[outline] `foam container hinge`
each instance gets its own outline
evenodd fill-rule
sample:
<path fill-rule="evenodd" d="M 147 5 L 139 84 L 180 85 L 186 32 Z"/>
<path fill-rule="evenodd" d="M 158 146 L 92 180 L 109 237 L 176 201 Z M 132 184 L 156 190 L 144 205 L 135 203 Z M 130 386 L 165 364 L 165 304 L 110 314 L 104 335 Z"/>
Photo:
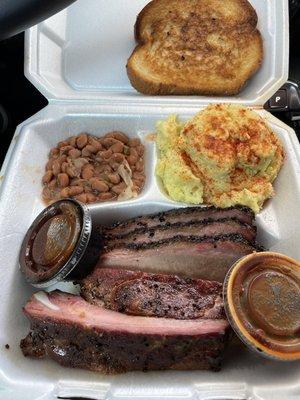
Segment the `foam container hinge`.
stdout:
<path fill-rule="evenodd" d="M 154 97 L 141 95 L 132 88 L 126 74 L 126 62 L 135 46 L 133 27 L 138 13 L 150 0 L 114 0 L 108 3 L 104 0 L 79 0 L 70 7 L 43 23 L 31 29 L 27 37 L 26 77 L 50 100 L 95 100 L 103 102 L 115 101 L 128 103 L 198 105 L 210 103 L 230 102 L 252 105 L 263 105 L 288 78 L 289 41 L 288 18 L 288 0 L 249 0 L 258 14 L 258 27 L 262 34 L 265 54 L 262 67 L 248 83 L 239 95 L 227 97 L 175 96 Z"/>
<path fill-rule="evenodd" d="M 79 0 L 71 7 L 30 30 L 26 35 L 25 74 L 50 101 L 47 107 L 20 125 L 17 130 L 2 168 L 0 178 L 0 279 L 1 283 L 0 322 L 0 400 L 47 400 L 78 397 L 102 400 L 156 399 L 223 400 L 292 400 L 300 398 L 299 363 L 286 364 L 263 359 L 241 347 L 231 347 L 226 355 L 222 371 L 217 373 L 199 371 L 134 373 L 117 376 L 105 376 L 87 371 L 64 368 L 48 360 L 37 361 L 24 358 L 19 347 L 19 342 L 28 332 L 30 326 L 20 310 L 34 291 L 24 280 L 18 268 L 18 254 L 22 239 L 31 222 L 44 207 L 41 198 L 41 180 L 49 150 L 59 141 L 83 131 L 99 136 L 111 130 L 122 130 L 130 136 L 139 136 L 145 145 L 146 177 L 145 188 L 138 198 L 126 202 L 95 204 L 100 222 L 106 224 L 117 220 L 182 206 L 171 201 L 163 191 L 154 175 L 156 156 L 155 143 L 148 140 L 148 134 L 154 132 L 156 121 L 175 113 L 184 119 L 189 118 L 203 106 L 213 102 L 231 102 L 254 106 L 257 112 L 263 116 L 282 140 L 286 151 L 286 161 L 275 185 L 276 197 L 268 202 L 257 218 L 259 240 L 265 246 L 299 259 L 300 213 L 300 147 L 294 131 L 262 109 L 262 105 L 288 77 L 288 0 L 249 0 L 258 11 L 259 27 L 264 37 L 265 61 L 261 70 L 237 97 L 219 98 L 195 97 L 148 97 L 140 95 L 132 89 L 126 76 L 125 63 L 134 46 L 133 27 L 136 16 L 147 1 L 114 0 L 108 3 L 103 0 Z M 77 289 L 69 284 L 60 284 L 61 289 L 72 291 Z M 4 345 L 11 345 L 8 351 Z"/>

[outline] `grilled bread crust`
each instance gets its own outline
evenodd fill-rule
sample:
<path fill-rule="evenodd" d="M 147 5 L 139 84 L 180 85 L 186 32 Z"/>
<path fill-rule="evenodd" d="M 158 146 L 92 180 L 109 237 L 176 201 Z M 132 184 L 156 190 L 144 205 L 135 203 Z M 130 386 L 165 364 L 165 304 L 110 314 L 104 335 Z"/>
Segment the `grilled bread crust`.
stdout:
<path fill-rule="evenodd" d="M 127 72 L 132 85 L 135 89 L 144 94 L 159 95 L 232 95 L 239 93 L 247 81 L 261 66 L 263 58 L 263 43 L 261 35 L 257 28 L 257 14 L 247 0 L 152 0 L 138 15 L 135 27 L 135 36 L 138 44 L 127 63 Z"/>

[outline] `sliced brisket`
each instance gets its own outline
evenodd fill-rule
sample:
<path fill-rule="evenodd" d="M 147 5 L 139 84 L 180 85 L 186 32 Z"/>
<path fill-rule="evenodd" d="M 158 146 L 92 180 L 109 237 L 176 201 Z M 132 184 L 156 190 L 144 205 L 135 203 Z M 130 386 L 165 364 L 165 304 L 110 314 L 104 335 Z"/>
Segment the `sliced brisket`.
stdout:
<path fill-rule="evenodd" d="M 134 270 L 145 272 L 172 274 L 190 278 L 196 278 L 214 281 L 223 282 L 228 269 L 241 257 L 261 249 L 245 240 L 241 235 L 221 235 L 223 236 L 205 237 L 191 237 L 176 236 L 172 238 L 152 243 L 132 244 L 127 244 L 120 248 L 114 248 L 101 255 L 98 263 L 98 267 L 103 268 L 114 268 Z"/>
<path fill-rule="evenodd" d="M 101 308 L 88 303 L 80 297 L 55 291 L 49 295 L 49 299 L 52 304 L 51 308 L 38 300 L 33 296 L 24 308 L 24 312 L 31 321 L 31 331 L 27 337 L 21 341 L 21 347 L 25 356 L 42 358 L 48 356 L 64 366 L 81 368 L 108 373 L 117 373 L 138 370 L 156 370 L 173 369 L 177 370 L 200 369 L 206 369 L 219 370 L 224 348 L 227 342 L 229 325 L 226 320 L 191 320 L 185 321 L 161 318 L 130 316 Z"/>
<path fill-rule="evenodd" d="M 222 293 L 222 285 L 216 282 L 188 279 L 183 279 L 173 275 L 167 275 L 136 272 L 124 270 L 96 268 L 93 273 L 81 282 L 81 295 L 89 302 L 93 304 L 103 306 L 109 309 L 133 315 L 161 317 L 179 319 L 195 319 L 199 318 L 224 319 L 225 317 L 223 306 Z"/>
<path fill-rule="evenodd" d="M 186 224 L 197 221 L 203 221 L 208 219 L 215 220 L 233 218 L 249 225 L 253 224 L 255 216 L 252 210 L 246 207 L 238 206 L 224 209 L 220 209 L 213 207 L 205 207 L 207 208 L 196 207 L 180 208 L 150 215 L 143 216 L 131 219 L 124 222 L 116 223 L 112 226 L 105 229 L 106 236 L 125 235 L 133 232 L 137 229 L 144 228 L 150 229 L 159 226 L 165 226 L 178 223 Z"/>
<path fill-rule="evenodd" d="M 123 235 L 117 235 L 105 241 L 107 248 L 120 247 L 129 244 L 151 243 L 172 238 L 175 236 L 179 236 L 188 237 L 188 236 L 207 237 L 218 236 L 227 234 L 238 234 L 250 242 L 254 242 L 256 237 L 256 226 L 245 224 L 236 219 L 224 218 L 226 219 L 214 220 L 208 220 L 194 221 L 186 223 L 179 222 L 174 224 L 166 225 L 150 228 L 137 228 L 134 232 Z"/>

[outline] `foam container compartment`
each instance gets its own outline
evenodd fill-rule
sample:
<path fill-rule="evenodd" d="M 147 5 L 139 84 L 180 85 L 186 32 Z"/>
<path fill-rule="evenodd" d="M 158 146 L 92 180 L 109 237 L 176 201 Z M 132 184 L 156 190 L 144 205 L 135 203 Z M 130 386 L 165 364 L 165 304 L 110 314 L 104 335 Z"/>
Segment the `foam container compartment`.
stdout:
<path fill-rule="evenodd" d="M 114 101 L 129 103 L 189 105 L 226 102 L 242 103 L 252 105 L 263 105 L 287 79 L 288 75 L 289 40 L 288 21 L 288 0 L 249 0 L 258 14 L 258 27 L 262 34 L 265 54 L 263 65 L 256 75 L 251 79 L 239 95 L 232 97 L 200 97 L 182 96 L 146 97 L 137 93 L 131 86 L 126 73 L 126 62 L 134 47 L 133 29 L 137 14 L 150 1 L 146 0 L 114 0 L 108 3 L 104 0 L 78 0 L 74 5 L 38 26 L 31 29 L 27 37 L 29 53 L 25 71 L 28 78 L 49 99 L 95 100 L 103 102 Z"/>
<path fill-rule="evenodd" d="M 155 143 L 147 139 L 148 134 L 154 132 L 156 121 L 176 112 L 183 119 L 189 118 L 206 105 L 213 102 L 232 102 L 253 106 L 282 140 L 286 153 L 286 161 L 275 184 L 276 196 L 267 202 L 263 210 L 257 217 L 258 239 L 264 246 L 300 259 L 299 239 L 300 235 L 300 147 L 294 131 L 262 109 L 262 105 L 281 85 L 288 77 L 288 17 L 286 0 L 250 0 L 259 15 L 259 26 L 264 37 L 265 61 L 261 70 L 248 84 L 237 98 L 177 97 L 148 97 L 138 94 L 130 87 L 125 70 L 126 60 L 134 46 L 133 27 L 136 15 L 147 1 L 114 0 L 108 4 L 102 0 L 79 0 L 68 9 L 27 32 L 25 71 L 28 77 L 49 100 L 49 105 L 18 127 L 2 169 L 0 179 L 0 278 L 1 284 L 0 319 L 0 400 L 49 400 L 63 398 L 80 398 L 102 400 L 156 399 L 223 400 L 300 400 L 300 387 L 299 362 L 281 363 L 262 358 L 240 346 L 232 346 L 228 349 L 222 371 L 218 373 L 200 371 L 132 373 L 116 376 L 107 376 L 86 371 L 64 368 L 48 360 L 32 360 L 24 358 L 19 347 L 19 341 L 28 333 L 29 323 L 20 310 L 34 290 L 24 280 L 18 268 L 18 253 L 22 239 L 32 221 L 44 207 L 41 198 L 41 180 L 49 150 L 59 141 L 83 131 L 99 136 L 111 130 L 122 130 L 130 136 L 139 136 L 145 145 L 146 183 L 143 191 L 138 198 L 124 202 L 95 204 L 99 219 L 103 223 L 182 206 L 171 201 L 159 186 L 154 174 L 156 159 Z M 59 288 L 72 291 L 77 289 L 69 284 L 60 284 Z M 9 351 L 4 345 L 10 344 Z"/>

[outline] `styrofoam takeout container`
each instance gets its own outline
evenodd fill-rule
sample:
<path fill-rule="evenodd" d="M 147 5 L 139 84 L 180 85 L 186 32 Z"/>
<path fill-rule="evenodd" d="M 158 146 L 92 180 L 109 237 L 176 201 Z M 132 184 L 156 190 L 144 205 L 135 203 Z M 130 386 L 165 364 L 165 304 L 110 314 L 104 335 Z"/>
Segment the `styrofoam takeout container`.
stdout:
<path fill-rule="evenodd" d="M 283 142 L 287 155 L 284 166 L 275 184 L 277 195 L 268 202 L 257 218 L 260 242 L 271 250 L 285 253 L 292 257 L 300 259 L 299 239 L 300 235 L 300 149 L 295 132 L 261 108 L 263 104 L 286 80 L 288 75 L 288 0 L 250 0 L 258 13 L 260 29 L 264 38 L 265 58 L 262 68 L 251 80 L 239 96 L 226 98 L 188 97 L 148 97 L 138 94 L 132 89 L 126 76 L 125 63 L 134 46 L 133 27 L 137 14 L 148 1 L 142 0 L 78 0 L 73 6 L 29 31 L 26 37 L 25 71 L 27 76 L 49 100 L 48 106 L 18 127 L 1 172 L 0 247 L 0 277 L 1 281 L 0 322 L 0 400 L 52 399 L 76 397 L 122 400 L 133 399 L 265 400 L 300 400 L 300 384 L 299 363 L 283 364 L 263 359 L 241 347 L 231 346 L 226 356 L 222 371 L 217 373 L 199 371 L 134 373 L 117 376 L 106 376 L 85 371 L 64 368 L 48 360 L 37 361 L 24 358 L 19 348 L 19 342 L 28 332 L 30 326 L 20 310 L 33 291 L 21 276 L 17 262 L 20 245 L 27 228 L 44 206 L 41 200 L 41 179 L 49 149 L 62 139 L 85 131 L 98 136 L 111 130 L 122 130 L 130 136 L 140 136 L 146 147 L 146 184 L 143 192 L 137 199 L 121 203 L 109 203 L 94 205 L 98 210 L 99 220 L 103 223 L 181 206 L 171 201 L 160 189 L 154 175 L 156 158 L 155 145 L 145 137 L 155 129 L 155 121 L 177 112 L 183 119 L 189 118 L 202 107 L 213 102 L 232 102 L 251 106 L 265 118 Z M 5 347 L 6 343 L 10 345 L 9 351 Z M 69 291 L 70 285 L 63 288 Z"/>

